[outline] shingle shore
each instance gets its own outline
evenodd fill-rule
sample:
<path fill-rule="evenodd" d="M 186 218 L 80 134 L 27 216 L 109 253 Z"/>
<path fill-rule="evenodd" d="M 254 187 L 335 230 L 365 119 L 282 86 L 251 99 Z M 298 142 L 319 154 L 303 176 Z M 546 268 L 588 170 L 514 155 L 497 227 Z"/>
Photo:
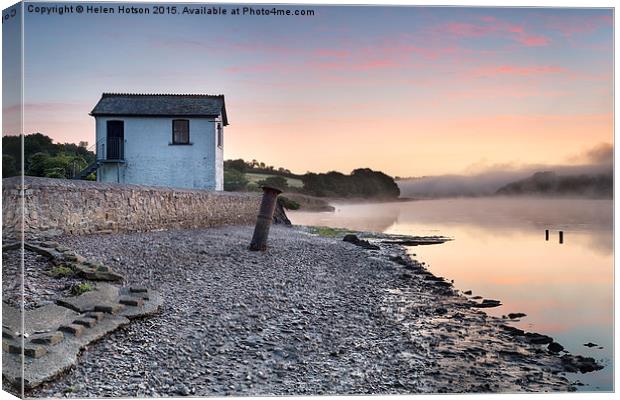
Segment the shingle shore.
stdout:
<path fill-rule="evenodd" d="M 534 344 L 504 328 L 504 321 L 486 315 L 448 283 L 434 278 L 417 263 L 402 262 L 403 248 L 385 245 L 378 251 L 365 249 L 339 240 L 313 236 L 297 228 L 272 227 L 267 253 L 247 251 L 252 232 L 251 225 L 208 229 L 61 237 L 58 241 L 88 258 L 100 261 L 126 276 L 124 284 L 148 286 L 161 291 L 165 299 L 161 313 L 122 328 L 85 350 L 76 366 L 63 377 L 26 394 L 30 397 L 67 396 L 72 397 L 216 395 L 325 394 L 368 394 L 482 391 L 569 391 L 572 385 L 562 375 L 564 362 L 543 345 Z"/>

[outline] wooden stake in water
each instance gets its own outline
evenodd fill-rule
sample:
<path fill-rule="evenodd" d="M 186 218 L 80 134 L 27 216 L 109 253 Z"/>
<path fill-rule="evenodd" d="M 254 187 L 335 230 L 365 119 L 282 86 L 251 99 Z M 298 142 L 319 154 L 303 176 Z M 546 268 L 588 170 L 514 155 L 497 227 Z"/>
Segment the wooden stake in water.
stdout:
<path fill-rule="evenodd" d="M 563 236 L 563 231 L 559 231 L 559 243 L 562 244 L 563 244 L 563 240 L 564 234 Z"/>
<path fill-rule="evenodd" d="M 549 231 L 547 228 L 545 231 L 545 240 L 548 241 L 549 239 Z"/>

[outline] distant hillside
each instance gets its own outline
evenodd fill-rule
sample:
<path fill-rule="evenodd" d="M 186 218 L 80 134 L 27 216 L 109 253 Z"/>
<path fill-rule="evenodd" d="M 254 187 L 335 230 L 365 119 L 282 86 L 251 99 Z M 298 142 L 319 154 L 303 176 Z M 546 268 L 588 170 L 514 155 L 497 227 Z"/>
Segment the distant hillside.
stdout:
<path fill-rule="evenodd" d="M 415 178 L 402 178 L 397 181 L 402 197 L 423 199 L 428 198 L 473 197 L 494 195 L 498 190 L 512 183 L 527 179 L 539 171 L 551 170 L 560 176 L 579 176 L 583 175 L 594 176 L 601 174 L 611 173 L 612 166 L 608 164 L 587 164 L 583 165 L 533 165 L 512 169 L 497 169 L 470 175 L 447 175 L 427 176 Z"/>
<path fill-rule="evenodd" d="M 501 195 L 533 195 L 556 196 L 570 196 L 604 198 L 612 198 L 613 194 L 613 172 L 595 174 L 591 175 L 586 174 L 574 175 L 559 175 L 550 171 L 544 172 L 538 172 L 527 178 L 510 183 L 497 190 L 496 194 Z"/>
<path fill-rule="evenodd" d="M 276 168 L 256 160 L 248 161 L 241 159 L 224 161 L 224 189 L 228 191 L 258 191 L 260 186 L 265 185 L 275 187 L 289 193 L 294 192 L 316 197 L 358 198 L 373 199 L 395 199 L 399 197 L 400 191 L 393 178 L 380 171 L 375 171 L 368 168 L 357 168 L 349 174 L 345 174 L 335 171 L 324 173 L 316 173 L 308 172 L 302 175 L 295 174 L 285 168 Z"/>
<path fill-rule="evenodd" d="M 491 196 L 500 188 L 506 184 L 528 176 L 528 173 L 509 171 L 499 171 L 475 175 L 450 175 L 428 176 L 413 178 L 406 178 L 397 181 L 402 197 L 411 198 L 441 198 Z"/>

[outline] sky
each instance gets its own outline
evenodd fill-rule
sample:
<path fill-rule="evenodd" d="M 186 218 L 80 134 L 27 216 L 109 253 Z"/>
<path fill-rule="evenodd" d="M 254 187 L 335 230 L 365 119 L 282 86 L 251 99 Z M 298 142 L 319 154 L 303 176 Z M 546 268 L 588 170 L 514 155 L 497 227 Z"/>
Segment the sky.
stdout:
<path fill-rule="evenodd" d="M 346 173 L 361 166 L 381 170 L 393 176 L 415 176 L 477 172 L 500 165 L 580 163 L 579 155 L 603 143 L 613 143 L 613 14 L 611 9 L 340 6 L 277 6 L 286 9 L 313 9 L 315 16 L 153 15 L 86 14 L 42 15 L 26 12 L 24 19 L 24 132 L 43 132 L 58 142 L 94 141 L 94 119 L 88 115 L 103 92 L 224 94 L 230 124 L 225 130 L 225 158 L 254 159 L 299 173 L 337 170 Z M 15 120 L 20 104 L 3 95 L 3 135 L 20 132 Z M 4 73 L 16 75 L 11 65 L 4 62 Z M 11 25 L 4 23 L 5 43 Z"/>

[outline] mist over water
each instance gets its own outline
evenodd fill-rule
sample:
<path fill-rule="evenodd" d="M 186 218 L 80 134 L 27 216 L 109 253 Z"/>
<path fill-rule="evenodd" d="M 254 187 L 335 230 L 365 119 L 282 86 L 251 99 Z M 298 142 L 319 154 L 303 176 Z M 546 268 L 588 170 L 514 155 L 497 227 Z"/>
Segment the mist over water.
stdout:
<path fill-rule="evenodd" d="M 600 143 L 587 150 L 570 158 L 571 165 L 549 165 L 543 164 L 521 165 L 504 164 L 500 165 L 473 165 L 463 174 L 453 174 L 407 178 L 401 179 L 397 183 L 401 191 L 401 197 L 410 198 L 436 198 L 472 196 L 490 196 L 495 194 L 499 189 L 508 184 L 528 178 L 539 172 L 552 172 L 561 177 L 572 176 L 586 176 L 592 178 L 602 174 L 612 175 L 613 169 L 613 145 L 609 143 Z M 588 193 L 583 192 L 581 196 L 588 197 Z M 579 192 L 574 193 L 579 196 Z"/>
<path fill-rule="evenodd" d="M 511 323 L 519 328 L 550 335 L 572 353 L 593 357 L 606 366 L 602 371 L 569 376 L 587 384 L 582 390 L 611 390 L 613 382 L 613 200 L 489 197 L 427 200 L 373 204 L 334 203 L 336 210 L 332 213 L 289 212 L 289 217 L 294 224 L 317 225 L 400 234 L 449 236 L 455 240 L 439 245 L 412 247 L 408 250 L 420 261 L 426 262 L 433 273 L 455 280 L 455 287 L 463 291 L 472 290 L 475 295 L 501 300 L 504 305 L 484 311 L 499 317 L 511 313 L 522 312 L 528 315 L 520 321 Z M 558 230 L 564 231 L 564 244 L 559 244 Z M 589 348 L 582 345 L 590 341 L 601 346 Z M 550 240 L 545 240 L 545 229 L 550 229 Z"/>

